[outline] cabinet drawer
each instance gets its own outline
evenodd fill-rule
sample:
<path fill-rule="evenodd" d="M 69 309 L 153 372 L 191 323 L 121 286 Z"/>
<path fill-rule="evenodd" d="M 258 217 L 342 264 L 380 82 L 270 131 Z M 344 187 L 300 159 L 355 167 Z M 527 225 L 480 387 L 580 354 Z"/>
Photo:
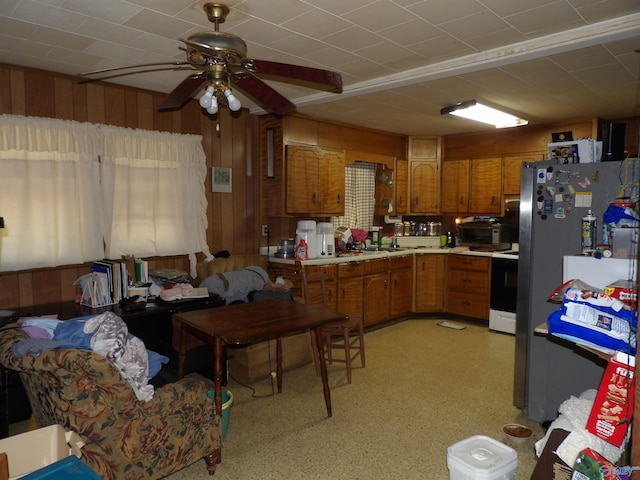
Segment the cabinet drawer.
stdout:
<path fill-rule="evenodd" d="M 407 268 L 413 268 L 413 255 L 408 255 L 406 256 L 398 257 L 394 257 L 390 259 L 390 269 L 395 270 Z"/>
<path fill-rule="evenodd" d="M 489 301 L 488 296 L 462 292 L 453 291 L 449 291 L 447 297 L 447 312 L 482 319 L 488 320 L 489 316 Z"/>
<path fill-rule="evenodd" d="M 379 273 L 384 273 L 388 272 L 389 268 L 389 259 L 375 259 L 371 260 L 363 261 L 364 275 Z"/>
<path fill-rule="evenodd" d="M 488 273 L 475 271 L 451 270 L 448 271 L 448 289 L 489 295 L 490 282 Z"/>
<path fill-rule="evenodd" d="M 344 278 L 356 276 L 363 275 L 364 269 L 364 262 L 350 262 L 346 263 L 342 263 L 337 265 L 338 269 L 338 278 Z"/>
<path fill-rule="evenodd" d="M 448 262 L 448 268 L 451 269 L 474 270 L 488 272 L 490 265 L 490 257 L 466 255 L 454 255 L 449 255 Z"/>
<path fill-rule="evenodd" d="M 325 273 L 325 281 L 335 281 L 336 277 L 336 265 L 327 265 L 323 266 Z M 315 265 L 304 266 L 305 271 L 309 274 L 318 272 L 321 266 Z"/>

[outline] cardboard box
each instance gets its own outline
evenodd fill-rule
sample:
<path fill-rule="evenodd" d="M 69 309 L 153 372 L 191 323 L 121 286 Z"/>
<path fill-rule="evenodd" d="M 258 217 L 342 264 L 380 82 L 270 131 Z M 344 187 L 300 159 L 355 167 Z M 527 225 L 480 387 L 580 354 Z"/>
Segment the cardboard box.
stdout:
<path fill-rule="evenodd" d="M 16 479 L 54 463 L 71 455 L 81 457 L 81 448 L 85 445 L 75 432 L 68 432 L 60 425 L 53 425 L 0 440 L 0 452 L 7 452 L 9 468 L 9 480 Z"/>
<path fill-rule="evenodd" d="M 239 348 L 228 348 L 228 372 L 238 382 L 250 384 L 260 380 L 266 380 L 270 378 L 271 372 L 276 370 L 276 340 L 271 340 Z M 283 358 L 282 363 L 283 371 L 311 363 L 313 359 L 309 332 L 303 333 L 282 338 L 282 346 Z"/>
<path fill-rule="evenodd" d="M 610 359 L 604 374 L 586 425 L 586 430 L 598 437 L 618 447 L 622 445 L 632 418 L 634 401 L 634 383 L 635 357 L 617 351 Z"/>
<path fill-rule="evenodd" d="M 591 163 L 600 161 L 602 149 L 602 142 L 597 142 L 589 138 L 570 141 L 560 142 L 550 142 L 548 145 L 548 160 L 557 160 L 561 163 L 565 164 L 580 163 Z"/>

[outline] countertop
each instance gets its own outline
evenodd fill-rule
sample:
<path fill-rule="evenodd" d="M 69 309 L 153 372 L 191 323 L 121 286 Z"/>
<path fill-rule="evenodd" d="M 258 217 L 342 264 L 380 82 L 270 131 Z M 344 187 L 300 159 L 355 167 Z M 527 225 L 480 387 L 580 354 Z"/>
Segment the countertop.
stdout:
<path fill-rule="evenodd" d="M 300 265 L 325 265 L 372 260 L 372 259 L 400 257 L 404 256 L 420 254 L 459 254 L 476 256 L 508 258 L 518 259 L 518 255 L 514 254 L 508 254 L 504 252 L 484 251 L 471 250 L 467 247 L 440 248 L 440 247 L 427 246 L 425 247 L 407 247 L 396 250 L 389 250 L 383 249 L 379 251 L 362 253 L 351 255 L 334 256 L 326 258 L 318 258 L 300 261 Z M 285 259 L 274 256 L 275 250 L 269 256 L 269 261 L 273 263 L 278 263 L 294 265 L 299 262 L 294 259 Z M 513 249 L 508 252 L 517 251 L 517 245 Z"/>

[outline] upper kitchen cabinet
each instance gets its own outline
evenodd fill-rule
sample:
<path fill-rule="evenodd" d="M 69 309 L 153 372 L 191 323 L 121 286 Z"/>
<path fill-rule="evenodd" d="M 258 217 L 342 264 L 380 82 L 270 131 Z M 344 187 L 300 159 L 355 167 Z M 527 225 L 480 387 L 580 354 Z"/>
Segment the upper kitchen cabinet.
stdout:
<path fill-rule="evenodd" d="M 443 214 L 447 214 L 468 213 L 469 203 L 468 197 L 469 189 L 470 161 L 466 160 L 454 160 L 450 161 L 446 161 L 442 163 L 442 176 L 441 180 L 442 184 L 442 204 L 441 206 Z"/>
<path fill-rule="evenodd" d="M 491 215 L 498 215 L 502 213 L 502 157 L 465 160 L 451 160 L 443 162 L 442 185 L 442 213 L 463 214 L 469 213 Z"/>
<path fill-rule="evenodd" d="M 398 215 L 405 215 L 408 211 L 408 161 L 404 159 L 399 159 L 396 161 L 395 180 L 395 185 L 396 189 L 395 194 L 395 213 Z"/>
<path fill-rule="evenodd" d="M 408 153 L 409 167 L 409 214 L 440 214 L 440 137 L 411 136 L 409 140 Z"/>
<path fill-rule="evenodd" d="M 288 214 L 337 215 L 344 215 L 345 177 L 345 151 L 320 147 L 286 145 L 285 153 L 286 175 L 286 192 L 285 209 Z"/>
<path fill-rule="evenodd" d="M 493 214 L 500 215 L 503 209 L 502 192 L 502 157 L 492 158 L 475 159 L 471 160 L 469 202 L 469 209 L 470 213 L 483 214 Z"/>
<path fill-rule="evenodd" d="M 544 156 L 543 152 L 538 154 L 518 155 L 505 156 L 503 160 L 503 193 L 506 197 L 510 195 L 515 196 L 520 195 L 521 174 L 522 164 L 525 162 L 535 162 L 544 160 Z"/>

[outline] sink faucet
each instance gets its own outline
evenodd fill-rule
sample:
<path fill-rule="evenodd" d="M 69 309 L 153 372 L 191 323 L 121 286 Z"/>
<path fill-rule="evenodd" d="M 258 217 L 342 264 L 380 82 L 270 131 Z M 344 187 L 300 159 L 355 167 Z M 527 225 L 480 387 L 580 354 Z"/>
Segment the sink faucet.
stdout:
<path fill-rule="evenodd" d="M 390 246 L 392 248 L 399 248 L 399 245 L 397 241 L 397 236 L 395 235 L 393 235 L 392 240 L 392 242 Z"/>

